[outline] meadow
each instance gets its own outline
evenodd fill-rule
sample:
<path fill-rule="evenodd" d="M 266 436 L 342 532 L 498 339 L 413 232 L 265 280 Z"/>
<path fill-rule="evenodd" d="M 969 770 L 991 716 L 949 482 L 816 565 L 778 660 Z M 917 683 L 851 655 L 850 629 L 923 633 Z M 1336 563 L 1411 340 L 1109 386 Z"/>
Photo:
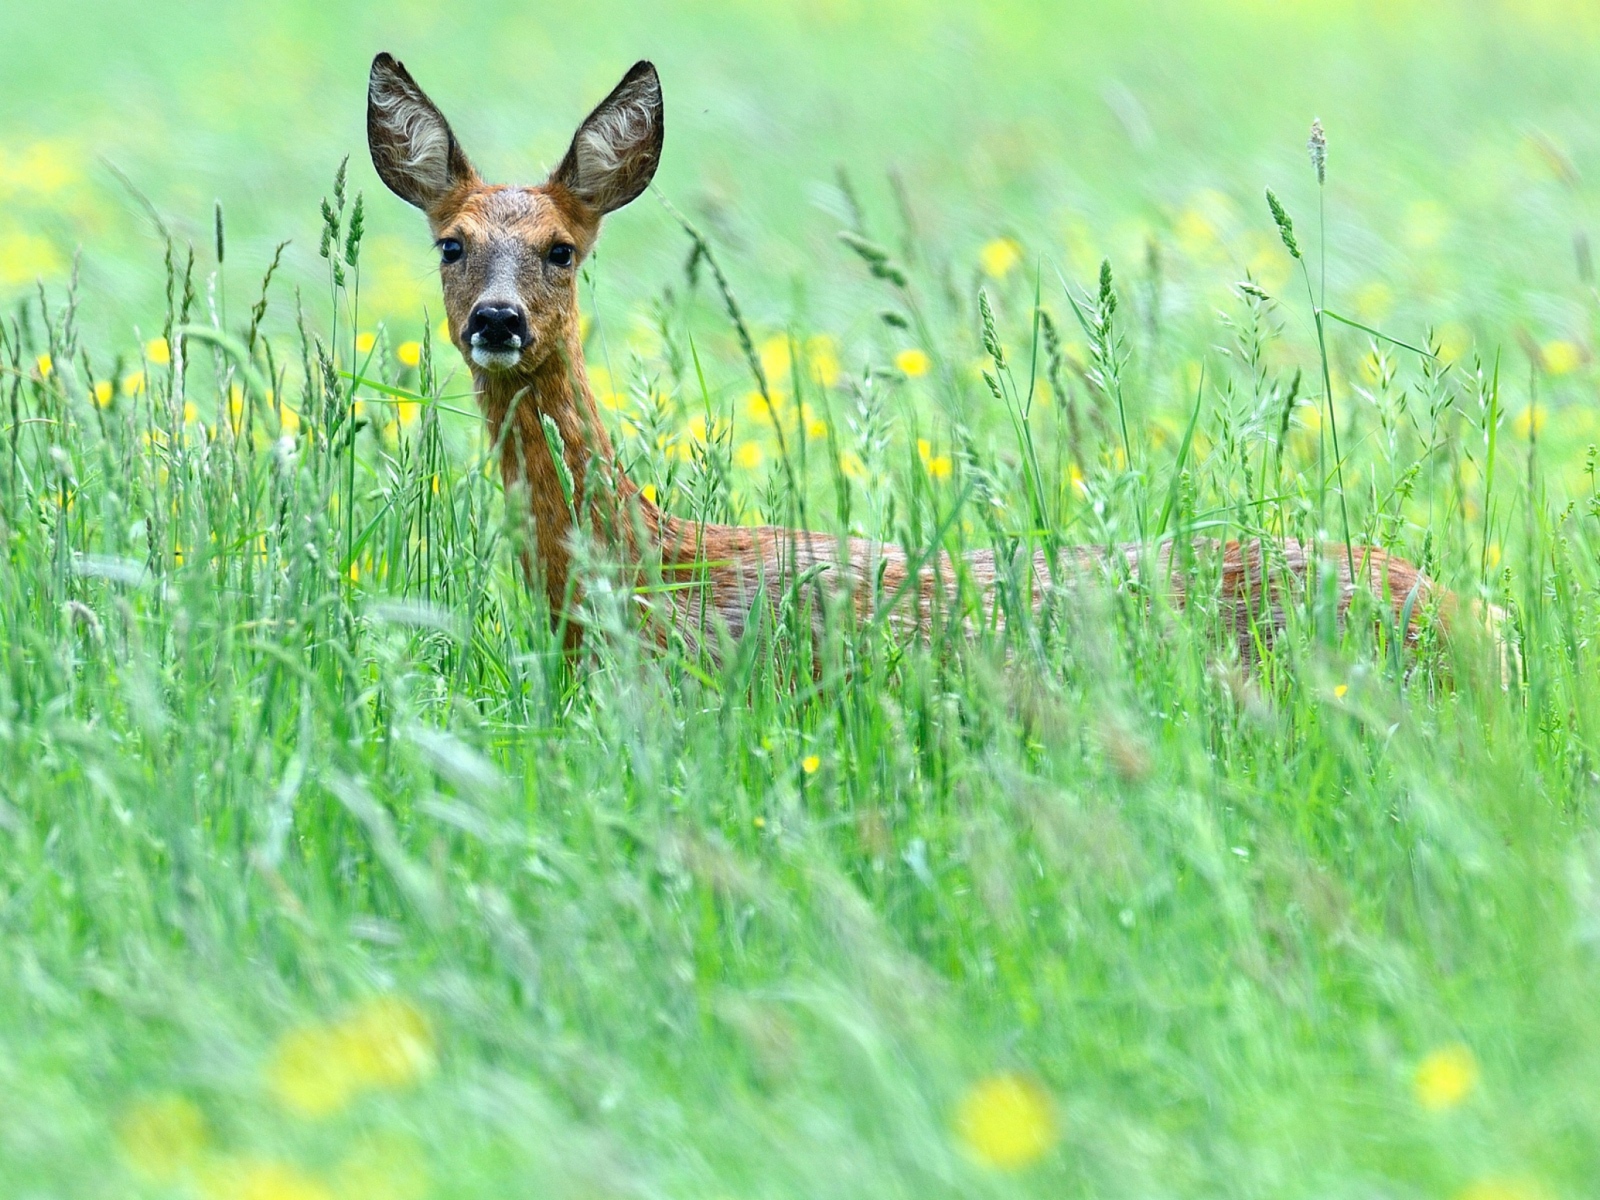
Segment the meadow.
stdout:
<path fill-rule="evenodd" d="M 86 4 L 73 14 L 0 1 L 0 1195 L 238 1200 L 425 1200 L 429 1197 L 1196 1196 L 1523 1200 L 1589 1195 L 1600 1172 L 1600 769 L 1595 756 L 1600 559 L 1594 251 L 1600 124 L 1590 81 L 1600 18 L 1577 0 L 1144 0 L 1118 5 L 910 0 L 552 6 Z M 442 335 L 435 258 L 422 220 L 377 181 L 363 145 L 366 66 L 378 48 L 406 60 L 490 178 L 540 179 L 579 119 L 635 57 L 658 63 L 667 101 L 666 157 L 653 191 L 613 217 L 581 279 L 586 354 L 606 420 L 635 479 L 680 515 L 857 532 L 927 552 L 1265 536 L 1379 545 L 1418 563 L 1459 598 L 1455 634 L 1405 649 L 1380 619 L 1336 623 L 1327 589 L 1308 588 L 1260 665 L 1241 663 L 1203 586 L 1184 612 L 1123 580 L 1076 590 L 1032 620 L 933 645 L 842 622 L 815 648 L 787 610 L 713 657 L 650 648 L 596 553 L 583 652 L 567 656 L 517 558 L 528 529 L 508 511 L 463 363 Z"/>

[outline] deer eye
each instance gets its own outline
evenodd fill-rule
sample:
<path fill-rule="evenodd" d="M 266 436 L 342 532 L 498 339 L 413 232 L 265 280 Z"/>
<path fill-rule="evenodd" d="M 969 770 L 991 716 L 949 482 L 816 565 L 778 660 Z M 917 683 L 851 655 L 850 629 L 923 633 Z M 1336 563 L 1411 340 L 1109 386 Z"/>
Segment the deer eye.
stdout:
<path fill-rule="evenodd" d="M 453 238 L 442 238 L 436 243 L 444 263 L 456 263 L 462 256 L 464 252 L 464 246 L 460 240 Z"/>
<path fill-rule="evenodd" d="M 547 252 L 546 259 L 551 265 L 562 268 L 571 266 L 573 261 L 574 249 L 572 245 L 564 243 L 557 243 Z"/>

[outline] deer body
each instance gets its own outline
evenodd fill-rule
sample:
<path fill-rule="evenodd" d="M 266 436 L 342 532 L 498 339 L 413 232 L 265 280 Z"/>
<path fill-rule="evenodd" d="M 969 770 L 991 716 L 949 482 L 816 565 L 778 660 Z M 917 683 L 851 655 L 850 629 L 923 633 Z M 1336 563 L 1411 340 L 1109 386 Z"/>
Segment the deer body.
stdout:
<path fill-rule="evenodd" d="M 508 497 L 524 496 L 535 533 L 529 573 L 543 582 L 554 618 L 564 622 L 570 646 L 582 636 L 572 605 L 579 593 L 572 559 L 577 520 L 638 579 L 671 585 L 653 590 L 651 628 L 662 641 L 670 632 L 713 651 L 715 629 L 742 635 L 759 605 L 774 606 L 797 582 L 849 607 L 863 620 L 882 616 L 898 629 L 925 635 L 955 611 L 958 568 L 980 597 L 981 620 L 1000 621 L 994 605 L 1002 570 L 991 550 L 915 563 L 895 545 L 772 527 L 733 527 L 684 521 L 657 508 L 622 472 L 590 391 L 579 333 L 575 270 L 594 245 L 603 216 L 640 195 L 658 166 L 664 128 L 659 80 L 651 64 L 639 62 L 580 126 L 563 161 L 544 184 L 528 188 L 488 185 L 476 174 L 445 119 L 400 63 L 385 54 L 374 60 L 369 86 L 368 137 L 374 165 L 390 190 L 425 211 L 441 254 L 441 272 L 450 337 L 472 370 L 476 395 L 497 446 Z M 1284 622 L 1284 608 L 1319 559 L 1298 541 L 1193 544 L 1194 555 L 1211 559 L 1219 580 L 1221 610 L 1247 663 Z M 1178 607 L 1188 600 L 1188 581 L 1169 544 L 1161 549 L 1070 547 L 1054 565 L 1039 551 L 1025 565 L 1035 606 L 1055 587 L 1106 572 L 1164 590 Z M 1375 549 L 1327 547 L 1321 560 L 1337 577 L 1337 608 L 1342 619 L 1359 585 L 1388 600 L 1411 641 L 1432 586 L 1414 568 Z M 820 622 L 825 603 L 811 606 Z"/>

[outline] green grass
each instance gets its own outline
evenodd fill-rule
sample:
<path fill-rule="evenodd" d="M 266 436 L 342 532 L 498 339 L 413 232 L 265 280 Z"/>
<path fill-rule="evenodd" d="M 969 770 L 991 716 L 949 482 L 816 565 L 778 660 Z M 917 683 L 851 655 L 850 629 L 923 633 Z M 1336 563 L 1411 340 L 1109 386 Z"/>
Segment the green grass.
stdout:
<path fill-rule="evenodd" d="M 1594 294 L 1573 248 L 1593 205 L 1595 132 L 1574 102 L 1600 30 L 1574 5 L 1303 5 L 1293 11 L 1222 2 L 1089 14 L 1024 6 L 674 6 L 643 31 L 592 5 L 533 26 L 498 9 L 371 17 L 325 5 L 246 14 L 98 9 L 69 40 L 50 11 L 8 12 L 0 95 L 0 867 L 0 1192 L 24 1197 L 889 1196 L 1583 1196 L 1600 1170 L 1600 844 L 1594 818 L 1600 576 L 1592 467 Z M 670 126 L 661 193 L 705 235 L 779 394 L 777 438 L 710 265 L 654 197 L 615 217 L 584 282 L 589 357 L 630 470 L 681 514 L 855 530 L 921 549 L 1281 535 L 1392 546 L 1474 604 L 1505 608 L 1502 646 L 1473 632 L 1402 656 L 1379 620 L 1336 629 L 1324 590 L 1297 597 L 1284 639 L 1253 674 L 1236 663 L 1205 593 L 1183 614 L 1129 586 L 1089 588 L 1000 634 L 930 648 L 836 621 L 820 649 L 795 638 L 792 608 L 714 661 L 644 650 L 625 602 L 595 587 L 585 654 L 569 661 L 517 565 L 518 543 L 456 353 L 427 332 L 439 309 L 420 220 L 376 183 L 358 139 L 365 60 L 380 44 L 402 53 L 489 172 L 532 175 L 633 55 L 662 64 Z M 1012 1170 L 983 1160 L 960 1117 L 996 1075 L 1046 1098 L 1040 1154 Z M 341 287 L 319 255 L 317 205 L 345 153 L 369 231 Z M 1331 131 L 1326 226 L 1303 141 L 1315 110 Z M 1284 197 L 1305 267 L 1284 253 L 1262 190 Z M 102 153 L 153 202 L 169 241 L 102 164 Z"/>

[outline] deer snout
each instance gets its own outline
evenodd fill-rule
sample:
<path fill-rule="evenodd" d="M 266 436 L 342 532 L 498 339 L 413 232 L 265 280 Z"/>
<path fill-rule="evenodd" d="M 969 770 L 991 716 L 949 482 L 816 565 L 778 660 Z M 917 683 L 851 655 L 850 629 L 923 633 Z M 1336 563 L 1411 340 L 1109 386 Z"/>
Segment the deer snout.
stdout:
<path fill-rule="evenodd" d="M 476 307 L 469 318 L 468 333 L 470 343 L 492 349 L 507 348 L 519 348 L 526 343 L 528 331 L 527 318 L 519 306 L 486 304 Z"/>
<path fill-rule="evenodd" d="M 483 367 L 509 368 L 518 362 L 530 339 L 527 315 L 519 305 L 484 303 L 474 308 L 468 320 L 466 331 L 473 361 Z"/>

